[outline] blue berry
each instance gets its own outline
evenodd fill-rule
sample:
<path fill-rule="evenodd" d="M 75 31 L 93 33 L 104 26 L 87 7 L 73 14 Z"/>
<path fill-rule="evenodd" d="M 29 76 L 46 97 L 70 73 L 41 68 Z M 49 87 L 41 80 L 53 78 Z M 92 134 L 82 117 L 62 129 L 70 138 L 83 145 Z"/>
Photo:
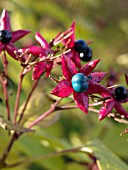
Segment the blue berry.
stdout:
<path fill-rule="evenodd" d="M 79 40 L 75 41 L 74 47 L 75 51 L 81 53 L 82 52 L 86 52 L 88 47 L 88 46 L 84 40 Z"/>
<path fill-rule="evenodd" d="M 79 93 L 84 92 L 88 90 L 89 82 L 89 80 L 87 76 L 86 76 L 82 73 L 79 73 L 75 74 L 72 78 L 71 83 L 72 81 L 72 86 L 74 90 L 75 91 Z"/>
<path fill-rule="evenodd" d="M 8 43 L 11 39 L 12 37 L 12 35 L 10 31 L 6 30 L 1 30 L 0 33 L 0 42 L 2 42 L 4 44 Z"/>
<path fill-rule="evenodd" d="M 91 60 L 92 58 L 92 50 L 89 46 L 86 52 L 84 52 L 80 53 L 80 58 L 82 61 L 86 61 L 87 62 Z"/>
<path fill-rule="evenodd" d="M 114 94 L 114 96 L 115 100 L 119 101 L 127 99 L 128 95 L 127 90 L 124 86 L 120 86 L 116 88 Z"/>

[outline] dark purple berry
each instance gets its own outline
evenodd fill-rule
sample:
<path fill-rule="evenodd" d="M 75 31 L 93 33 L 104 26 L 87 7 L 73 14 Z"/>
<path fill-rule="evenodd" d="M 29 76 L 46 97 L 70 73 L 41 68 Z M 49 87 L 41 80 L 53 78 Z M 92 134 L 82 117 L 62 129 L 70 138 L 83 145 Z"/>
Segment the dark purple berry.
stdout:
<path fill-rule="evenodd" d="M 116 88 L 114 94 L 114 96 L 115 100 L 119 101 L 127 99 L 128 95 L 127 90 L 124 86 L 120 86 Z"/>
<path fill-rule="evenodd" d="M 89 47 L 88 47 L 86 52 L 84 52 L 80 53 L 80 58 L 82 61 L 86 61 L 87 62 L 91 60 L 92 58 L 92 49 Z"/>
<path fill-rule="evenodd" d="M 0 33 L 0 42 L 2 42 L 4 44 L 8 43 L 11 39 L 12 37 L 12 35 L 10 31 L 6 30 L 1 30 Z"/>
<path fill-rule="evenodd" d="M 75 41 L 74 47 L 75 51 L 81 53 L 82 52 L 86 52 L 88 47 L 88 46 L 84 40 L 79 40 Z"/>
<path fill-rule="evenodd" d="M 92 80 L 92 77 L 90 73 L 87 77 L 88 77 L 88 79 Z"/>

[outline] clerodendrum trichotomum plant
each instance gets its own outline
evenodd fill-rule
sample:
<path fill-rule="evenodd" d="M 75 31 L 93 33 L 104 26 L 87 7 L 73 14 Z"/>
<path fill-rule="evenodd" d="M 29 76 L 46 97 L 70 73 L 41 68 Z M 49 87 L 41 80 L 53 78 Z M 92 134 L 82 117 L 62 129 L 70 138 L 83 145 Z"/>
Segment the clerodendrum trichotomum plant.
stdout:
<path fill-rule="evenodd" d="M 8 131 L 8 140 L 9 142 L 5 148 L 3 148 L 3 152 L 0 161 L 0 168 L 9 168 L 34 161 L 39 160 L 36 158 L 28 161 L 20 160 L 11 164 L 9 163 L 7 158 L 10 153 L 14 143 L 18 140 L 20 136 L 24 135 L 24 133 L 34 131 L 34 127 L 55 111 L 70 109 L 80 109 L 86 116 L 91 111 L 98 114 L 99 122 L 108 117 L 118 122 L 124 123 L 128 122 L 128 111 L 124 109 L 123 104 L 128 102 L 128 91 L 127 87 L 128 83 L 128 76 L 125 72 L 126 87 L 121 85 L 115 84 L 116 80 L 116 75 L 112 76 L 105 72 L 95 71 L 96 67 L 100 62 L 101 59 L 93 60 L 93 54 L 90 45 L 93 41 L 85 41 L 81 39 L 77 40 L 75 38 L 75 21 L 71 24 L 70 28 L 65 31 L 58 33 L 56 37 L 52 38 L 50 42 L 47 42 L 42 35 L 38 32 L 35 33 L 35 41 L 38 43 L 25 48 L 15 46 L 15 42 L 31 32 L 27 30 L 21 30 L 11 31 L 10 20 L 7 10 L 3 10 L 0 20 L 0 49 L 2 65 L 0 72 L 0 84 L 2 89 L 4 101 L 0 101 L 5 103 L 5 111 L 4 116 L 0 116 L 0 124 L 4 129 Z M 46 79 L 50 79 L 51 82 L 54 82 L 54 87 L 48 95 L 48 96 L 53 103 L 50 108 L 28 124 L 22 121 L 25 115 L 25 111 L 28 105 L 32 95 L 39 81 L 43 77 Z M 15 107 L 12 109 L 9 101 L 9 91 L 8 89 L 9 83 L 8 66 L 10 66 L 9 57 L 11 57 L 18 63 L 22 70 L 19 76 L 19 80 L 15 102 Z M 61 155 L 71 152 L 86 152 L 92 161 L 92 166 L 88 166 L 89 162 L 86 166 L 91 169 L 96 168 L 101 170 L 102 169 L 98 164 L 96 155 L 86 147 L 80 147 L 78 148 L 73 148 L 56 152 L 50 155 L 46 155 L 46 157 Z M 25 100 L 22 109 L 19 109 L 20 99 L 22 86 L 24 78 L 31 71 L 33 84 L 28 96 Z M 101 84 L 101 82 L 107 76 L 107 81 L 106 86 Z M 58 80 L 54 74 L 57 69 L 60 77 Z M 123 133 L 127 133 L 127 129 L 124 129 Z M 61 101 L 66 98 L 66 103 Z"/>

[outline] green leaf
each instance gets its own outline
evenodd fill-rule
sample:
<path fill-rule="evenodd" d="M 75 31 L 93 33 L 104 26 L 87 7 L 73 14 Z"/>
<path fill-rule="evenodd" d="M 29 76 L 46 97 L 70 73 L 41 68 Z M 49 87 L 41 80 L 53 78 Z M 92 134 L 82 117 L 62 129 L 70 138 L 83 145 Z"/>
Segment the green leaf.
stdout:
<path fill-rule="evenodd" d="M 69 149 L 73 148 L 72 144 L 66 139 L 64 138 L 59 138 L 46 133 L 42 131 L 39 131 L 39 129 L 36 133 L 36 134 L 41 141 L 40 143 L 44 146 L 49 146 L 51 148 L 55 149 L 57 151 Z M 74 160 L 80 162 L 78 161 L 83 161 L 84 163 L 84 161 L 88 162 L 89 160 L 88 156 L 83 153 L 68 153 L 70 154 L 66 155 Z"/>
<path fill-rule="evenodd" d="M 75 162 L 70 162 L 72 163 L 67 163 L 65 166 L 65 170 L 88 170 L 88 168 L 87 167 L 82 165 Z"/>
<path fill-rule="evenodd" d="M 39 138 L 35 138 L 36 135 L 31 135 L 31 137 L 30 135 L 28 139 L 28 136 L 23 136 L 20 141 L 19 143 L 20 151 L 21 149 L 23 153 L 27 156 L 35 158 L 42 155 L 42 156 L 46 154 L 55 152 L 55 150 L 49 147 L 46 147 L 41 144 L 39 140 Z M 63 159 L 60 157 L 54 157 L 50 158 L 44 160 L 46 161 L 38 160 L 35 162 L 33 163 L 40 165 L 42 168 L 50 170 L 62 169 L 63 165 Z M 30 162 L 29 166 L 31 164 Z"/>
<path fill-rule="evenodd" d="M 104 145 L 103 144 L 102 142 L 97 139 L 94 140 L 89 142 L 88 142 L 86 146 L 88 147 L 90 153 L 94 155 L 97 159 L 97 161 L 96 161 L 99 168 L 99 170 L 128 170 L 128 166 L 116 155 L 112 152 Z"/>
<path fill-rule="evenodd" d="M 3 129 L 11 131 L 12 130 L 18 133 L 30 132 L 34 131 L 33 130 L 19 126 L 19 125 L 14 124 L 10 121 L 5 119 L 4 117 L 0 116 L 0 125 Z"/>

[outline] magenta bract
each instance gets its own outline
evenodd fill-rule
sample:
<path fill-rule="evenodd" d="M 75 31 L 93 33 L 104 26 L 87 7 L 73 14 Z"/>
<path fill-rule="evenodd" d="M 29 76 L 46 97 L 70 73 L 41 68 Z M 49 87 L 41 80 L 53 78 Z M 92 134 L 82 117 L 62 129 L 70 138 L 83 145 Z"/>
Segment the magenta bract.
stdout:
<path fill-rule="evenodd" d="M 27 48 L 20 49 L 19 52 L 22 52 L 28 54 L 33 54 L 31 55 L 35 56 L 41 60 L 43 59 L 43 61 L 40 61 L 35 64 L 33 69 L 32 78 L 34 80 L 39 78 L 42 74 L 43 73 L 45 72 L 46 73 L 46 77 L 48 77 L 50 74 L 53 67 L 53 61 L 47 58 L 46 60 L 46 58 L 49 54 L 53 54 L 53 52 L 50 47 L 47 41 L 43 38 L 39 32 L 36 32 L 35 37 L 37 41 L 40 46 L 31 46 Z"/>
<path fill-rule="evenodd" d="M 108 100 L 105 100 L 105 102 L 101 108 L 99 112 L 99 120 L 101 120 L 105 118 L 112 110 L 114 108 L 115 108 L 117 112 L 121 115 L 122 115 L 126 118 L 128 118 L 128 112 L 122 107 L 121 103 L 125 103 L 128 102 L 128 97 L 124 100 L 116 100 L 116 98 L 114 98 L 114 94 L 116 87 L 112 87 L 114 88 L 110 88 L 109 93 L 102 93 L 102 95 L 104 98 L 108 98 Z M 126 74 L 125 77 L 127 85 L 128 85 L 128 81 L 127 81 L 128 79 L 126 78 L 128 78 Z M 128 95 L 128 91 L 127 89 L 127 93 Z"/>
<path fill-rule="evenodd" d="M 70 95 L 73 91 L 73 97 L 75 102 L 80 109 L 87 114 L 88 112 L 88 102 L 89 100 L 88 95 L 91 94 L 97 93 L 100 94 L 106 92 L 107 94 L 108 90 L 106 88 L 96 82 L 99 82 L 105 75 L 105 73 L 101 73 L 102 76 L 99 76 L 100 73 L 98 71 L 96 75 L 96 73 L 92 73 L 92 79 L 90 80 L 89 81 L 89 86 L 86 92 L 81 92 L 79 93 L 74 91 L 73 87 L 72 86 L 71 81 L 73 76 L 78 73 L 82 73 L 87 76 L 89 75 L 96 66 L 100 60 L 95 60 L 90 62 L 86 64 L 78 71 L 76 69 L 75 65 L 72 60 L 65 55 L 63 55 L 62 58 L 62 71 L 65 78 L 59 82 L 57 86 L 52 90 L 51 94 L 55 95 L 59 97 L 66 97 Z M 93 74 L 95 74 L 95 77 L 98 77 L 93 79 Z"/>
<path fill-rule="evenodd" d="M 10 31 L 10 32 L 12 35 L 11 40 L 5 44 L 4 45 L 1 41 L 0 44 L 0 52 L 4 51 L 8 51 L 6 52 L 15 59 L 17 59 L 17 57 L 15 53 L 16 50 L 17 52 L 18 48 L 12 43 L 14 43 L 29 33 L 31 32 L 27 30 L 23 30 L 11 31 L 10 20 L 8 13 L 5 9 L 4 9 L 1 15 L 0 22 L 0 30 L 5 30 Z"/>

